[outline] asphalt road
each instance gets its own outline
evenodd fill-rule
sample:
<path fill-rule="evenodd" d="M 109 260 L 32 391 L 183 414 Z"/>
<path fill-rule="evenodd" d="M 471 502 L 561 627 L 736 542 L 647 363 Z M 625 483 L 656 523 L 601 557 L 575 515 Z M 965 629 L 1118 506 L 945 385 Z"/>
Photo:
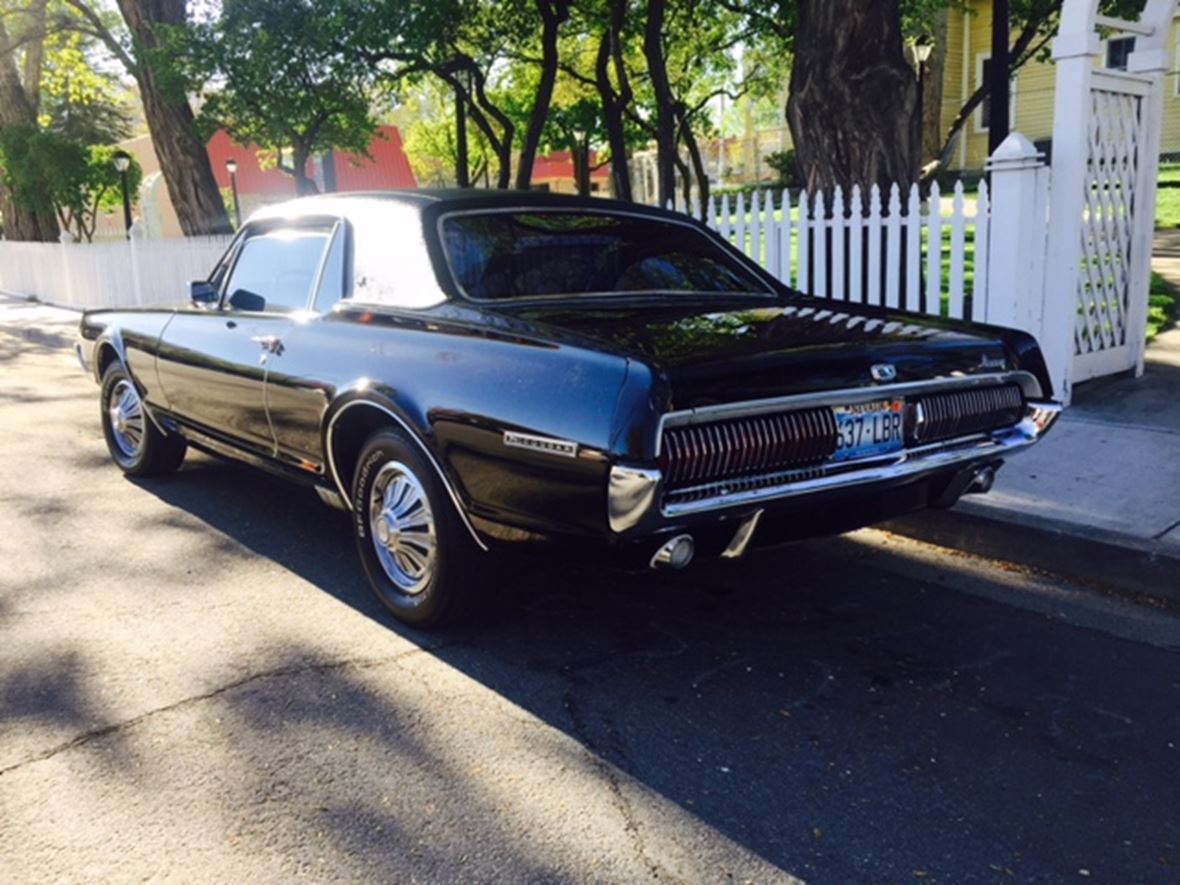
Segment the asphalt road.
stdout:
<path fill-rule="evenodd" d="M 706 567 L 671 581 L 541 565 L 512 575 L 483 621 L 451 632 L 421 635 L 392 624 L 371 602 L 354 556 L 347 519 L 303 491 L 198 455 L 174 478 L 129 482 L 108 462 L 99 428 L 96 388 L 77 368 L 68 349 L 73 329 L 43 312 L 0 304 L 0 783 L 0 881 L 461 881 L 1160 882 L 1180 880 L 1180 621 L 1013 569 L 869 532 L 757 554 L 733 568 Z"/>

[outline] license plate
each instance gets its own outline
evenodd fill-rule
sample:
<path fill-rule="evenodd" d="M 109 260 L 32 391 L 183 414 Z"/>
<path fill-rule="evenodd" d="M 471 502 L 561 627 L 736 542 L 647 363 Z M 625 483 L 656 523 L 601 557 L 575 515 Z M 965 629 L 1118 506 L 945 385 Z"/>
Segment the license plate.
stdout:
<path fill-rule="evenodd" d="M 839 461 L 862 458 L 890 453 L 901 449 L 903 445 L 903 400 L 895 399 L 852 405 L 834 407 L 837 429 L 837 445 L 833 460 Z"/>

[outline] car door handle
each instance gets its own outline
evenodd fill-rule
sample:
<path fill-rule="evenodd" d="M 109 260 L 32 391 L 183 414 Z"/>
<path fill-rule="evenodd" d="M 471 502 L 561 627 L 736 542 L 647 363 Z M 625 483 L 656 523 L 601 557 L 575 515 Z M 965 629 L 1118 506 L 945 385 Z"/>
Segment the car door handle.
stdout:
<path fill-rule="evenodd" d="M 276 355 L 281 355 L 284 349 L 281 339 L 276 336 L 252 336 L 251 340 L 259 345 L 265 352 Z"/>

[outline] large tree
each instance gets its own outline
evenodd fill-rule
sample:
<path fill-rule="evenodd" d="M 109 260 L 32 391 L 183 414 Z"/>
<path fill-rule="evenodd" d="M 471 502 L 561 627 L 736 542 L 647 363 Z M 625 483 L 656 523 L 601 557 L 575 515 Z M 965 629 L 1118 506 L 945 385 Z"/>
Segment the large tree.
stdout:
<path fill-rule="evenodd" d="M 854 184 L 887 186 L 891 183 L 907 184 L 915 179 L 919 160 L 919 138 L 914 122 L 917 103 L 917 86 L 912 67 L 905 58 L 898 0 L 798 0 L 797 21 L 787 114 L 802 179 L 809 189 L 824 189 L 840 184 L 846 191 Z"/>
<path fill-rule="evenodd" d="M 365 37 L 355 51 L 370 63 L 378 66 L 386 82 L 398 87 L 420 84 L 424 78 L 437 78 L 463 108 L 455 115 L 476 128 L 490 147 L 497 160 L 496 187 L 508 188 L 512 181 L 512 165 L 516 128 L 492 85 L 507 56 L 506 49 L 521 40 L 522 15 L 531 20 L 536 13 L 530 0 L 506 0 L 502 3 L 491 3 L 484 0 L 436 0 L 410 3 L 403 0 L 377 0 L 368 4 L 358 0 L 358 6 L 366 8 L 356 12 L 357 32 Z M 464 152 L 459 141 L 459 156 Z"/>
<path fill-rule="evenodd" d="M 559 67 L 558 51 L 559 29 L 569 17 L 572 0 L 535 0 L 536 13 L 541 23 L 539 39 L 541 52 L 540 65 L 540 75 L 524 135 L 517 169 L 516 188 L 529 189 L 534 161 L 546 122 Z"/>
<path fill-rule="evenodd" d="M 309 4 L 301 0 L 225 0 L 218 18 L 197 30 L 189 52 L 199 79 L 215 85 L 204 92 L 201 119 L 222 126 L 240 143 L 253 143 L 276 154 L 278 168 L 293 178 L 298 195 L 318 191 L 307 165 L 314 155 L 337 149 L 364 154 L 377 127 L 371 111 L 375 90 L 375 73 L 371 64 L 355 51 L 359 36 L 349 2 Z M 290 163 L 284 162 L 283 152 L 290 149 Z"/>
<path fill-rule="evenodd" d="M 40 99 L 40 74 L 43 55 L 45 0 L 37 0 L 20 11 L 6 3 L 0 6 L 0 46 L 0 130 L 36 130 Z M 3 168 L 4 180 L 0 187 L 0 214 L 4 218 L 4 234 L 12 240 L 55 241 L 58 236 L 58 227 L 52 204 L 20 198 L 20 187 L 15 183 L 20 173 L 16 168 Z M 0 157 L 0 166 L 14 165 L 15 159 Z"/>
<path fill-rule="evenodd" d="M 76 28 L 99 39 L 136 80 L 154 149 L 182 231 L 189 236 L 229 233 L 232 229 L 208 159 L 204 141 L 200 138 L 186 92 L 184 79 L 179 76 L 173 58 L 188 26 L 185 0 L 116 0 L 123 23 L 113 22 L 96 0 L 63 0 L 81 19 Z"/>

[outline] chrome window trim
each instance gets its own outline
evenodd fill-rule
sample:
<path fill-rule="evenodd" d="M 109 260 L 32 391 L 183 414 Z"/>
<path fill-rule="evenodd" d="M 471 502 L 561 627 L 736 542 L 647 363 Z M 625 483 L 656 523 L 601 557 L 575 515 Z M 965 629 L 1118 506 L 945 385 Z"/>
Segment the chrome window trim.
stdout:
<path fill-rule="evenodd" d="M 338 472 L 333 454 L 332 437 L 336 422 L 343 413 L 354 406 L 366 406 L 379 410 L 392 418 L 405 432 L 408 437 L 415 443 L 431 464 L 447 492 L 460 518 L 473 540 L 482 551 L 487 552 L 489 548 L 476 532 L 454 488 L 434 455 L 408 423 L 393 411 L 368 399 L 357 399 L 346 403 L 336 410 L 329 422 L 325 432 L 325 456 L 332 479 L 349 511 L 354 511 L 351 497 Z"/>
<path fill-rule="evenodd" d="M 661 416 L 657 433 L 655 452 L 657 459 L 662 452 L 664 432 L 669 427 L 687 426 L 819 406 L 850 405 L 884 399 L 1010 383 L 1020 384 L 1026 400 L 1039 399 L 1042 395 L 1041 387 L 1033 375 L 1026 371 L 1011 371 L 886 385 L 841 389 L 708 406 L 670 412 Z"/>
<path fill-rule="evenodd" d="M 215 272 L 230 254 L 234 253 L 219 283 L 220 294 L 216 311 L 222 314 L 277 316 L 309 311 L 317 296 L 320 279 L 340 218 L 331 216 L 304 216 L 291 223 L 274 223 L 267 219 L 247 221 L 238 231 L 226 252 L 215 266 Z M 228 283 L 235 271 L 242 252 L 250 240 L 281 230 L 305 227 L 314 229 L 319 223 L 325 228 L 326 238 L 324 250 L 320 257 L 315 274 L 303 307 L 293 307 L 276 310 L 268 308 L 261 311 L 248 311 L 236 309 L 228 303 Z"/>
<path fill-rule="evenodd" d="M 632 295 L 642 296 L 645 292 L 563 293 L 493 299 L 472 297 L 461 284 L 454 269 L 442 226 L 448 219 L 461 216 L 525 213 L 595 214 L 640 219 L 684 227 L 709 241 L 713 240 L 723 248 L 727 247 L 742 259 L 742 268 L 767 285 L 767 292 L 681 292 L 681 297 L 691 294 L 715 297 L 750 297 L 772 299 L 780 297 L 778 291 L 779 284 L 760 267 L 710 230 L 691 220 L 668 217 L 656 214 L 604 207 L 544 206 L 516 205 L 454 210 L 441 213 L 435 221 L 436 234 L 449 277 L 457 292 L 467 301 L 477 304 L 510 304 L 563 299 L 580 299 L 593 300 Z M 668 290 L 647 290 L 649 295 L 653 291 Z"/>
<path fill-rule="evenodd" d="M 314 312 L 319 298 L 325 270 L 328 260 L 337 237 L 343 237 L 343 219 L 337 219 L 330 229 L 326 244 L 320 258 L 310 290 L 310 297 L 307 309 Z"/>

